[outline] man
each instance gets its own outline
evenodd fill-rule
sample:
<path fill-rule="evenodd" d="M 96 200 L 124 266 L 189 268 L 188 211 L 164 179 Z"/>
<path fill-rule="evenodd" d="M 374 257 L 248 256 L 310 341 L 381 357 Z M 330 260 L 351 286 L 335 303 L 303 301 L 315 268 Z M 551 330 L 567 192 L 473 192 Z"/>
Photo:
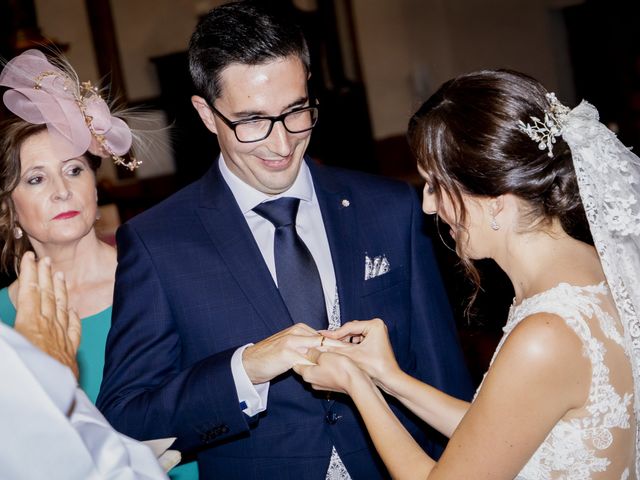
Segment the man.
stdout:
<path fill-rule="evenodd" d="M 3 478 L 18 479 L 84 480 L 91 478 L 130 479 L 167 479 L 150 448 L 114 431 L 78 386 L 76 378 L 78 371 L 76 354 L 80 339 L 80 320 L 73 312 L 67 313 L 67 294 L 62 276 L 52 277 L 50 263 L 46 258 L 36 264 L 34 254 L 30 251 L 23 256 L 20 272 L 15 331 L 0 322 L 0 376 L 4 393 L 0 397 L 0 421 L 6 433 L 0 441 L 0 462 Z"/>
<path fill-rule="evenodd" d="M 452 320 L 428 239 L 421 234 L 422 214 L 415 192 L 407 185 L 352 172 L 319 167 L 304 156 L 318 112 L 308 92 L 309 56 L 301 31 L 285 19 L 271 15 L 253 2 L 220 5 L 201 20 L 190 42 L 190 69 L 198 94 L 191 99 L 206 127 L 218 137 L 222 155 L 203 178 L 125 225 L 118 232 L 119 263 L 115 291 L 113 326 L 108 339 L 105 372 L 98 405 L 116 426 L 135 438 L 178 437 L 174 448 L 197 457 L 201 478 L 247 479 L 270 478 L 312 479 L 337 478 L 373 479 L 387 476 L 349 399 L 312 391 L 290 368 L 306 361 L 305 352 L 326 342 L 316 329 L 339 326 L 340 321 L 380 316 L 386 321 L 401 366 L 411 373 L 455 395 L 468 396 L 468 383 Z M 398 413 L 411 432 L 424 443 L 425 433 L 402 412 Z"/>

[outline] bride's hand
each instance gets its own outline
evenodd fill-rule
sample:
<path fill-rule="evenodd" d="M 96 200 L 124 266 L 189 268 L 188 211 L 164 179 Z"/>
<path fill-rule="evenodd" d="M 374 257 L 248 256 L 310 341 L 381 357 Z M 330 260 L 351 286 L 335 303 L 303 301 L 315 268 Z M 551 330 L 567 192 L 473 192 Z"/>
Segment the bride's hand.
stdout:
<path fill-rule="evenodd" d="M 338 352 L 354 361 L 356 365 L 370 376 L 376 384 L 384 388 L 384 381 L 400 371 L 390 342 L 386 325 L 380 318 L 366 321 L 353 321 L 346 323 L 336 330 L 322 332 L 326 337 L 347 342 L 351 342 L 355 339 L 356 343 L 349 343 L 339 348 L 329 347 L 325 350 L 329 352 Z"/>
<path fill-rule="evenodd" d="M 297 373 L 316 390 L 324 390 L 342 393 L 351 394 L 355 385 L 361 384 L 361 382 L 370 382 L 368 375 L 364 372 L 349 358 L 338 353 L 322 351 L 317 349 L 310 349 L 306 355 L 312 364 L 298 364 L 293 366 L 293 370 Z"/>

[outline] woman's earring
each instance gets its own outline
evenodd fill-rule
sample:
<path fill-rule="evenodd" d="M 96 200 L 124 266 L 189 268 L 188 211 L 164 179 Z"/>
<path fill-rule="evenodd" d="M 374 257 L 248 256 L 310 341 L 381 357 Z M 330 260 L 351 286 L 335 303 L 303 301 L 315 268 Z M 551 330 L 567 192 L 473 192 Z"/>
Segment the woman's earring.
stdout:
<path fill-rule="evenodd" d="M 17 240 L 21 239 L 23 236 L 23 231 L 19 226 L 15 226 L 17 227 L 14 227 L 13 232 L 14 238 Z"/>
<path fill-rule="evenodd" d="M 500 229 L 500 225 L 497 222 L 495 216 L 493 216 L 491 221 L 490 223 L 490 227 L 495 231 L 499 230 Z"/>

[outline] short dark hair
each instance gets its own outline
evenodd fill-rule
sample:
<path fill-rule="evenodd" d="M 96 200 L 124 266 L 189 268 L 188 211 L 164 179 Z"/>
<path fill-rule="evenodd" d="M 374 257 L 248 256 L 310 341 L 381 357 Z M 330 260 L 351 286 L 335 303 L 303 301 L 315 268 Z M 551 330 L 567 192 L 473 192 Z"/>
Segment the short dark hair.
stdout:
<path fill-rule="evenodd" d="M 221 93 L 220 77 L 223 70 L 231 64 L 259 65 L 276 59 L 294 56 L 299 57 L 308 74 L 310 66 L 310 58 L 307 44 L 301 29 L 289 18 L 265 7 L 256 1 L 246 0 L 225 4 L 213 9 L 200 20 L 191 38 L 189 46 L 189 68 L 196 93 L 212 104 Z"/>
<path fill-rule="evenodd" d="M 445 195 L 451 198 L 456 208 L 456 224 L 453 232 L 463 231 L 467 214 L 462 203 L 462 194 L 493 197 L 509 193 L 527 202 L 527 211 L 522 223 L 523 228 L 543 227 L 557 217 L 567 234 L 588 243 L 592 242 L 585 213 L 581 200 L 570 150 L 563 138 L 557 136 L 552 157 L 518 127 L 518 122 L 531 123 L 531 117 L 543 118 L 550 105 L 546 97 L 547 91 L 538 81 L 527 75 L 509 70 L 485 70 L 459 76 L 445 83 L 419 109 L 410 120 L 408 132 L 409 143 L 420 166 L 426 172 L 437 199 Z M 465 256 L 457 241 L 457 252 L 475 284 L 480 281 L 476 270 Z"/>

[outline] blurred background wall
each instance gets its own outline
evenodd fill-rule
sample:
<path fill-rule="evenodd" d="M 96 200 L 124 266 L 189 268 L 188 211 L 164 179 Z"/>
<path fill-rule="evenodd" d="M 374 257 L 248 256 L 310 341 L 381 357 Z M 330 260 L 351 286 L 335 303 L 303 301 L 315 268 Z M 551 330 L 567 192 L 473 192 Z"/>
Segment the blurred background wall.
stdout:
<path fill-rule="evenodd" d="M 637 85 L 638 56 L 637 35 L 632 34 L 638 23 L 638 2 L 583 0 L 264 0 L 275 7 L 295 10 L 310 39 L 321 93 L 334 97 L 362 94 L 361 102 L 351 98 L 354 120 L 367 121 L 373 148 L 403 136 L 409 116 L 423 100 L 448 78 L 475 69 L 502 67 L 516 69 L 535 76 L 567 102 L 574 103 L 585 89 L 576 83 L 587 82 L 593 74 L 612 78 L 603 88 L 616 82 L 622 87 L 624 73 L 620 69 L 627 68 Z M 173 78 L 187 73 L 176 68 L 199 16 L 223 1 L 214 0 L 0 0 L 2 6 L 4 38 L 1 52 L 7 57 L 24 47 L 25 38 L 15 39 L 16 34 L 25 37 L 24 12 L 33 10 L 32 25 L 42 37 L 64 46 L 66 54 L 82 78 L 113 80 L 110 73 L 117 69 L 116 93 L 130 104 L 166 107 L 166 95 L 189 97 L 188 84 L 183 92 L 162 90 Z M 342 163 L 364 169 L 402 172 L 383 156 L 377 155 L 376 165 L 351 159 Z M 168 164 L 164 164 L 139 171 L 141 177 L 171 173 Z M 637 142 L 639 127 L 626 127 L 630 142 Z M 615 58 L 618 66 L 613 70 L 603 57 Z M 613 102 L 622 88 L 615 88 L 607 102 Z M 618 124 L 626 123 L 622 115 L 609 120 Z M 108 49 L 99 37 L 107 37 L 112 44 Z M 592 49 L 591 42 L 599 43 L 597 50 Z"/>

